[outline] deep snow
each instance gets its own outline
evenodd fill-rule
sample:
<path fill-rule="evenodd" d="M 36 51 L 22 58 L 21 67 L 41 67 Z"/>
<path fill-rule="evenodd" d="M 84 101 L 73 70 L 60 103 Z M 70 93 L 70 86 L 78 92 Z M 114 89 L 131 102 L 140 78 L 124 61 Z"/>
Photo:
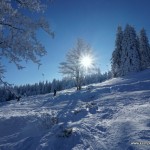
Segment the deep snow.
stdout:
<path fill-rule="evenodd" d="M 74 150 L 150 150 L 150 69 L 145 71 L 127 76 L 123 78 L 115 78 L 102 83 L 90 85 L 85 87 L 80 91 L 78 91 L 74 88 L 58 92 L 56 98 L 51 94 L 33 96 L 25 98 L 22 98 L 20 102 L 14 101 L 0 103 L 0 150 Z"/>

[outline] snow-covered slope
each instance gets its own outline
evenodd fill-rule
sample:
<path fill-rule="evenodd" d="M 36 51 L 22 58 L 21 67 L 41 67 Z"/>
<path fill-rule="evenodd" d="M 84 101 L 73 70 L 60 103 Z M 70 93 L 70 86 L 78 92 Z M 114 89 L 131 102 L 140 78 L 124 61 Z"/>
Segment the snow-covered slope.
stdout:
<path fill-rule="evenodd" d="M 120 78 L 112 79 L 102 83 L 90 85 L 87 87 L 83 87 L 82 91 L 76 91 L 75 88 L 59 92 L 58 92 L 56 97 L 53 97 L 52 94 L 41 95 L 24 98 L 19 102 L 14 101 L 2 103 L 0 103 L 0 150 L 74 150 L 150 150 L 150 69 L 139 73 L 130 75 L 124 78 Z"/>

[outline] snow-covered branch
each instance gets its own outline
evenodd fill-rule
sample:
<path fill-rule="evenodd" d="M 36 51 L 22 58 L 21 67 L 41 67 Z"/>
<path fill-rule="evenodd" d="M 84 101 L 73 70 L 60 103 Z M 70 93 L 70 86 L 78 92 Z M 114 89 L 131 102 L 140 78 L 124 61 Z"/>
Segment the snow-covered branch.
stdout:
<path fill-rule="evenodd" d="M 0 64 L 2 64 L 1 59 L 2 58 L 4 57 L 14 64 L 20 69 L 24 68 L 21 64 L 22 61 L 27 61 L 31 60 L 33 62 L 39 64 L 37 65 L 41 65 L 40 58 L 42 56 L 46 55 L 46 50 L 37 37 L 37 32 L 40 28 L 41 29 L 52 37 L 54 37 L 54 33 L 49 25 L 48 21 L 43 17 L 43 13 L 48 3 L 47 2 L 49 1 L 43 0 L 13 0 L 9 0 L 5 1 L 0 1 Z M 32 17 L 34 12 L 34 15 L 35 13 L 36 17 Z M 4 74 L 4 71 L 1 71 L 1 74 Z"/>
<path fill-rule="evenodd" d="M 19 28 L 7 23 L 0 22 L 0 25 L 4 26 L 8 26 L 8 27 L 18 30 L 20 30 L 25 31 L 23 29 Z"/>

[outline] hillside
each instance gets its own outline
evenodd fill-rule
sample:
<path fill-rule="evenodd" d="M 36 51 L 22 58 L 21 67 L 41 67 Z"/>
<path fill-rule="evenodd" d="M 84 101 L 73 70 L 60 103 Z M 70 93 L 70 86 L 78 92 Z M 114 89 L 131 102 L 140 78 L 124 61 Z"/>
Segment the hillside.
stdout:
<path fill-rule="evenodd" d="M 150 150 L 150 69 L 136 74 L 129 75 L 123 78 L 115 78 L 102 83 L 90 85 L 85 87 L 80 91 L 78 91 L 74 88 L 58 92 L 55 98 L 52 94 L 40 95 L 24 98 L 19 102 L 13 101 L 0 103 L 0 150 L 74 150 Z"/>

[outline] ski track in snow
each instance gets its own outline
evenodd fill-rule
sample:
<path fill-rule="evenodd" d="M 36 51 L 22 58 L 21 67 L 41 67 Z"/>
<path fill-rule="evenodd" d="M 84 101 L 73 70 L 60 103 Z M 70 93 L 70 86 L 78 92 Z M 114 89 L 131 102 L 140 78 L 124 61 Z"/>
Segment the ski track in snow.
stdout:
<path fill-rule="evenodd" d="M 20 102 L 13 101 L 0 103 L 0 150 L 150 150 L 150 76 L 149 78 L 150 70 L 147 70 L 140 73 L 130 75 L 124 78 L 118 78 L 97 84 L 89 85 L 90 89 L 88 91 L 86 86 L 80 91 L 76 91 L 75 88 L 70 89 L 58 92 L 56 98 L 51 94 L 33 96 L 25 98 L 22 98 Z M 130 144 L 134 142 L 142 142 L 146 144 Z"/>

